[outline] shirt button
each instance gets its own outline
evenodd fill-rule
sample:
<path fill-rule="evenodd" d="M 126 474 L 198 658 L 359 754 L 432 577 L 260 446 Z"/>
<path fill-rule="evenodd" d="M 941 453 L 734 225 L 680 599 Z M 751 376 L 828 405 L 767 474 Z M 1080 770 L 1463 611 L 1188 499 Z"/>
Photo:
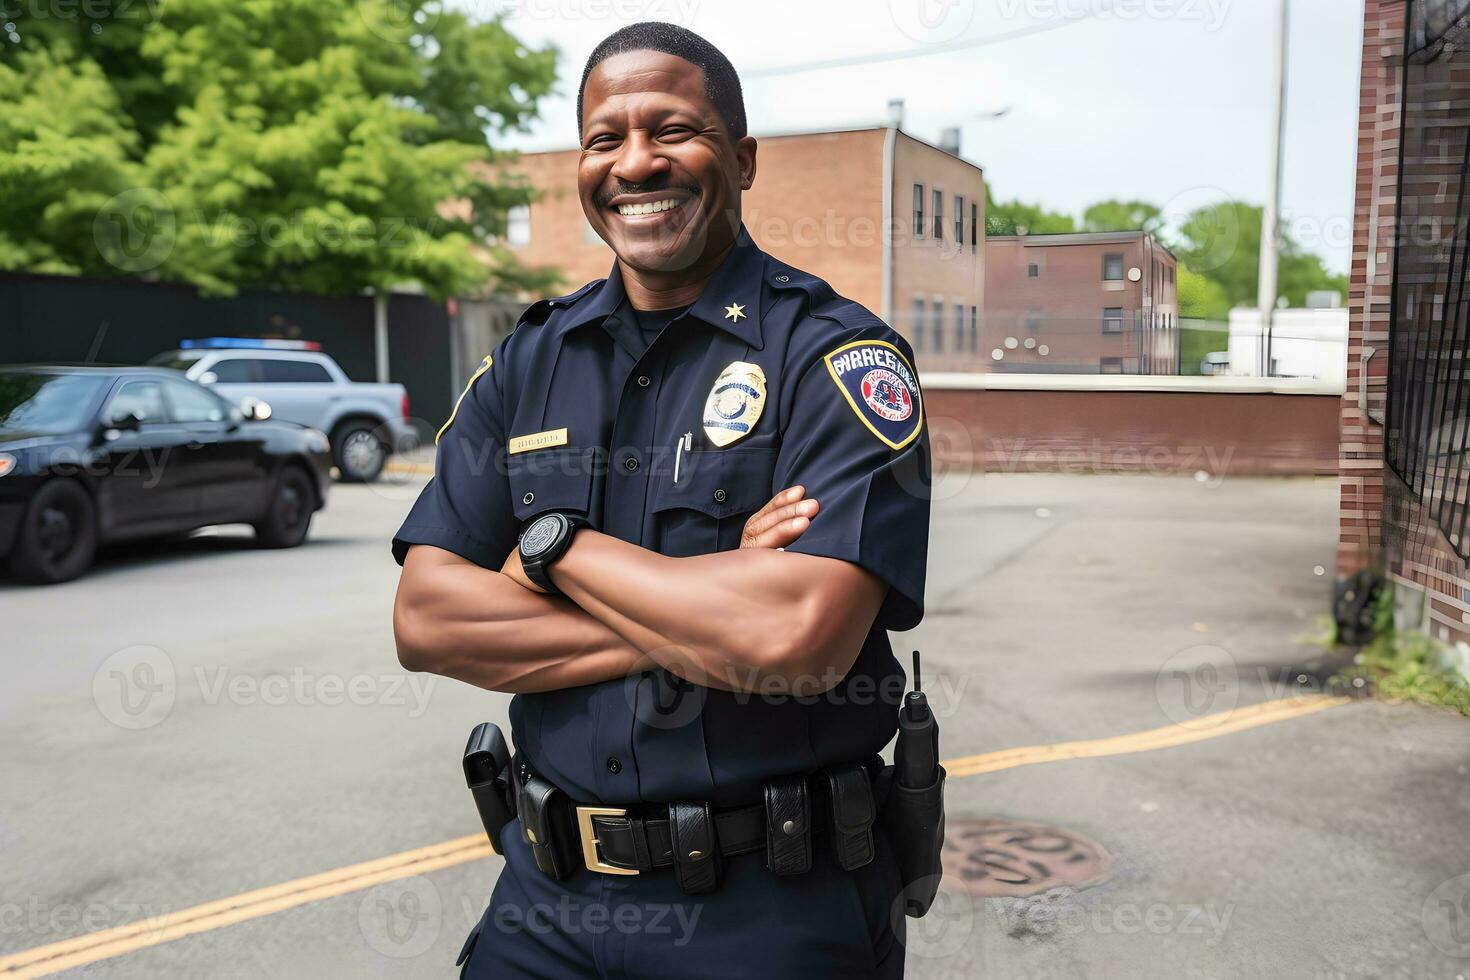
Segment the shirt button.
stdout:
<path fill-rule="evenodd" d="M 534 499 L 534 492 L 526 492 L 523 497 L 523 503 L 527 505 L 533 503 Z"/>
<path fill-rule="evenodd" d="M 724 502 L 727 497 L 726 491 L 722 489 L 716 489 L 714 492 L 714 499 L 718 502 Z"/>
<path fill-rule="evenodd" d="M 649 377 L 645 375 L 642 375 L 637 378 L 637 384 L 641 387 L 647 388 L 651 382 Z"/>
<path fill-rule="evenodd" d="M 623 460 L 624 469 L 629 473 L 633 473 L 637 471 L 640 465 L 639 461 L 636 457 L 630 456 Z"/>
<path fill-rule="evenodd" d="M 607 768 L 610 773 L 615 774 L 619 773 L 622 768 L 620 761 L 615 757 L 608 757 L 606 764 Z"/>

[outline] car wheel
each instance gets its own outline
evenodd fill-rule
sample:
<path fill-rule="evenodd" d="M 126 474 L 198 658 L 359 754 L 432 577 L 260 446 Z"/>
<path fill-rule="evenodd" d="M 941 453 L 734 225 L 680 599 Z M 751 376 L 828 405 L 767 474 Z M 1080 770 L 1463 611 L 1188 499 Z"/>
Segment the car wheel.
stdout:
<path fill-rule="evenodd" d="M 314 512 L 315 494 L 311 479 L 301 468 L 293 465 L 285 468 L 277 481 L 264 519 L 253 526 L 258 546 L 266 548 L 285 548 L 298 546 L 306 539 Z"/>
<path fill-rule="evenodd" d="M 71 580 L 82 574 L 93 562 L 98 538 L 96 512 L 91 497 L 82 486 L 72 480 L 56 479 L 43 485 L 30 502 L 9 559 L 10 572 L 19 580 L 41 584 L 52 584 Z"/>
<path fill-rule="evenodd" d="M 375 426 L 368 423 L 348 423 L 338 431 L 333 441 L 334 460 L 344 482 L 373 482 L 379 477 L 387 461 L 388 449 L 375 433 Z"/>

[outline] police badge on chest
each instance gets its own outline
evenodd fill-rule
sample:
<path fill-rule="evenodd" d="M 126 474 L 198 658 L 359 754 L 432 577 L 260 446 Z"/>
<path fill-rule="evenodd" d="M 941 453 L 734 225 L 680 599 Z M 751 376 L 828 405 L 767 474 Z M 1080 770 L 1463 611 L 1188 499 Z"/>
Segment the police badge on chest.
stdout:
<path fill-rule="evenodd" d="M 725 367 L 716 380 L 707 398 L 703 414 L 703 428 L 709 440 L 714 446 L 723 448 L 740 440 L 753 430 L 762 413 L 766 399 L 766 379 L 761 366 L 749 362 L 735 361 Z"/>

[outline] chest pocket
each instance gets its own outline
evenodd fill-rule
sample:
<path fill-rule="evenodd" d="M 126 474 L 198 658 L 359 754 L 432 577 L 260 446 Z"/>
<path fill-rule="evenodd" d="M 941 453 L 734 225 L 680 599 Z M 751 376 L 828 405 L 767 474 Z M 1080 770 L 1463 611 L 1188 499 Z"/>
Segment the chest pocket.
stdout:
<path fill-rule="evenodd" d="M 685 453 L 680 462 L 678 483 L 673 482 L 671 474 L 657 483 L 652 495 L 652 511 L 659 522 L 660 552 L 671 557 L 685 557 L 737 549 L 746 519 L 773 496 L 772 480 L 778 449 L 732 448 Z"/>
<path fill-rule="evenodd" d="M 554 510 L 572 512 L 594 521 L 596 516 L 589 512 L 593 482 L 603 466 L 597 450 L 563 448 L 513 454 L 506 457 L 513 509 L 517 520 L 523 523 L 538 514 Z"/>

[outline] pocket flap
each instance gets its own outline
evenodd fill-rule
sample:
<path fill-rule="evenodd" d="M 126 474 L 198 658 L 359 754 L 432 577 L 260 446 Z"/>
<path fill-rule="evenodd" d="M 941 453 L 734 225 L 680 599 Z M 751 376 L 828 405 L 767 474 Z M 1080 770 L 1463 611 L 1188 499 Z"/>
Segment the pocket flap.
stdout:
<path fill-rule="evenodd" d="M 684 453 L 679 462 L 679 479 L 675 483 L 672 473 L 659 479 L 652 494 L 652 512 L 676 509 L 691 509 L 715 518 L 754 511 L 764 505 L 774 493 L 771 485 L 777 453 L 777 449 L 732 448 L 720 450 L 707 450 Z"/>
<path fill-rule="evenodd" d="M 603 453 L 596 449 L 576 449 L 565 448 L 512 454 L 507 457 L 508 478 L 512 494 L 513 509 L 517 519 L 523 522 L 538 514 L 553 510 L 577 513 L 585 517 L 589 511 L 593 481 L 598 472 L 604 467 Z"/>

